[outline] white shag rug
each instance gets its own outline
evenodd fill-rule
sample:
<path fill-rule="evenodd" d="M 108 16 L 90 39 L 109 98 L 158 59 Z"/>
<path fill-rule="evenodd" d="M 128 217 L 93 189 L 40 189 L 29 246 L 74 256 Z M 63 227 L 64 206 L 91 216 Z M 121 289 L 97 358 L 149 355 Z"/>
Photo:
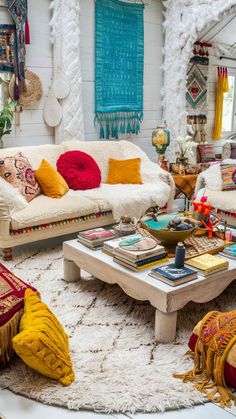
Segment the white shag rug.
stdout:
<path fill-rule="evenodd" d="M 5 262 L 5 265 L 21 278 L 35 286 L 40 291 L 42 299 L 48 304 L 63 325 L 70 338 L 70 345 L 76 379 L 69 387 L 64 387 L 56 382 L 46 378 L 33 371 L 16 358 L 9 367 L 0 372 L 0 385 L 18 393 L 47 404 L 54 404 L 77 410 L 81 408 L 107 412 L 154 412 L 194 405 L 206 401 L 191 384 L 185 384 L 171 376 L 175 372 L 182 372 L 192 367 L 192 360 L 184 356 L 187 349 L 187 342 L 194 325 L 210 310 L 219 310 L 226 311 L 235 309 L 236 283 L 231 285 L 219 298 L 207 304 L 189 304 L 178 313 L 178 328 L 176 341 L 168 345 L 156 344 L 154 340 L 154 308 L 147 302 L 136 301 L 126 295 L 118 286 L 105 284 L 87 275 L 87 279 L 74 283 L 67 283 L 63 281 L 62 249 L 47 250 L 24 253 L 18 256 L 11 262 Z"/>

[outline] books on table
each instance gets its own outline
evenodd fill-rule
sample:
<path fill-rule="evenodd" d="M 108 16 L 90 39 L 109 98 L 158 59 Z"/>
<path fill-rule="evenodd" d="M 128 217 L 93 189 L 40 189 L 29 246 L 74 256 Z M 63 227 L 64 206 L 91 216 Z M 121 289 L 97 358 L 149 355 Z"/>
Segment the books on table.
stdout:
<path fill-rule="evenodd" d="M 186 264 L 196 268 L 201 275 L 205 276 L 221 271 L 228 269 L 229 263 L 227 259 L 222 257 L 209 254 L 206 254 L 193 258 L 186 261 Z"/>
<path fill-rule="evenodd" d="M 130 269 L 134 271 L 138 271 L 146 269 L 151 267 L 155 265 L 164 263 L 168 261 L 167 254 L 163 246 L 157 244 L 156 240 L 148 237 L 145 237 L 139 234 L 134 234 L 136 235 L 132 235 L 108 241 L 104 244 L 103 251 L 113 256 L 113 260 L 117 263 Z"/>
<path fill-rule="evenodd" d="M 229 246 L 228 246 L 223 249 L 221 253 L 221 254 L 226 256 L 226 257 L 228 256 L 233 259 L 236 259 L 236 244 L 233 245 Z"/>
<path fill-rule="evenodd" d="M 86 230 L 79 233 L 77 237 L 78 237 L 78 241 L 84 245 L 92 249 L 95 249 L 102 248 L 104 242 L 108 240 L 110 240 L 115 237 L 115 233 L 114 229 L 110 228 L 93 228 L 95 229 Z"/>
<path fill-rule="evenodd" d="M 198 276 L 198 271 L 195 269 L 190 268 L 185 266 L 182 268 L 176 268 L 175 264 L 174 263 L 170 263 L 153 269 L 152 269 L 149 275 L 169 285 L 174 286 L 180 285 L 193 280 L 197 278 Z"/>
<path fill-rule="evenodd" d="M 167 262 L 170 260 L 167 256 L 167 252 L 166 252 L 154 257 L 145 259 L 143 260 L 133 261 L 125 259 L 125 258 L 114 256 L 113 260 L 117 263 L 126 267 L 134 271 L 139 271 L 150 268 L 158 264 L 162 264 Z"/>
<path fill-rule="evenodd" d="M 126 258 L 132 261 L 135 260 L 140 260 L 144 259 L 148 257 L 155 256 L 165 252 L 165 248 L 161 245 L 157 244 L 157 241 L 151 238 L 143 236 L 139 234 L 131 235 L 121 241 L 114 251 L 114 254 L 121 257 Z M 131 243 L 124 247 L 123 242 Z M 139 240 L 132 243 L 132 239 L 133 240 Z"/>

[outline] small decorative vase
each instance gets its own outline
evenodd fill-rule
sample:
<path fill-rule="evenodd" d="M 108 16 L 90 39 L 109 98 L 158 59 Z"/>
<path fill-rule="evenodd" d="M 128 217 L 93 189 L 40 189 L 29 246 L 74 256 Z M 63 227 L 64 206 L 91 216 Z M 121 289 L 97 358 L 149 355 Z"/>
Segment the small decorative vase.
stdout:
<path fill-rule="evenodd" d="M 165 123 L 160 123 L 152 133 L 152 143 L 155 148 L 156 148 L 156 152 L 161 155 L 164 155 L 167 147 L 169 146 L 170 142 L 170 130 L 167 128 Z"/>

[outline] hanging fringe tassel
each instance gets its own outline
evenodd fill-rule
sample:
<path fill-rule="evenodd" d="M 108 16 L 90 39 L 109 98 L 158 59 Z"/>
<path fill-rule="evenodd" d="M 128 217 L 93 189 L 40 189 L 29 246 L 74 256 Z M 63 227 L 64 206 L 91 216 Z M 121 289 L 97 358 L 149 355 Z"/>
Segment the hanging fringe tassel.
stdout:
<path fill-rule="evenodd" d="M 118 140 L 120 134 L 134 134 L 138 135 L 140 131 L 140 124 L 143 119 L 143 112 L 118 112 L 116 113 L 97 113 L 95 117 L 95 124 L 99 122 L 100 130 L 100 139 L 105 139 L 114 138 Z"/>
<path fill-rule="evenodd" d="M 5 324 L 0 327 L 0 365 L 1 367 L 6 365 L 10 360 L 13 356 L 14 352 L 12 345 L 12 340 L 14 336 L 18 333 L 19 324 L 21 317 L 23 313 L 23 309 L 17 312 L 16 312 L 14 316 Z"/>
<path fill-rule="evenodd" d="M 29 28 L 28 17 L 25 22 L 25 26 L 24 30 L 25 34 L 25 44 L 28 45 L 30 44 L 30 30 Z"/>
<path fill-rule="evenodd" d="M 193 382 L 196 389 L 199 391 L 210 400 L 219 404 L 222 408 L 227 407 L 231 407 L 231 401 L 236 405 L 236 398 L 232 392 L 227 386 L 225 382 L 224 372 L 226 359 L 230 350 L 236 343 L 236 338 L 235 333 L 229 332 L 226 338 L 224 334 L 224 343 L 220 350 L 214 350 L 206 344 L 201 339 L 203 328 L 213 320 L 220 313 L 212 312 L 206 315 L 202 321 L 198 339 L 195 346 L 194 357 L 194 367 L 193 369 L 182 374 L 173 374 L 174 377 L 180 379 L 184 382 Z"/>

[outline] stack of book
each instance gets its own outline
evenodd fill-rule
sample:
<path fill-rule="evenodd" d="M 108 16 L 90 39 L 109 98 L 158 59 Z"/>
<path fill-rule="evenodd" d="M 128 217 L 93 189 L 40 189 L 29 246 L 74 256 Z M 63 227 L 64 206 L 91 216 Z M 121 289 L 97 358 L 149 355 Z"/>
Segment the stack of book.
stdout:
<path fill-rule="evenodd" d="M 79 233 L 77 237 L 79 242 L 89 248 L 93 250 L 101 249 L 102 248 L 105 241 L 110 240 L 115 237 L 115 231 L 111 228 L 93 228 L 95 229 L 86 230 Z"/>
<path fill-rule="evenodd" d="M 137 245 L 125 246 L 123 248 L 122 244 L 124 241 L 124 236 L 122 239 L 108 242 L 104 245 L 104 252 L 108 248 L 109 253 L 109 248 L 113 256 L 113 260 L 117 263 L 130 269 L 134 271 L 138 271 L 146 269 L 151 267 L 155 265 L 164 263 L 168 261 L 167 253 L 163 246 L 157 244 L 155 240 L 139 235 L 130 235 L 128 239 L 130 242 L 134 238 L 138 238 L 138 243 L 137 247 L 143 250 L 133 250 Z M 152 240 L 153 245 L 150 245 Z"/>
<path fill-rule="evenodd" d="M 236 260 L 236 244 L 233 245 L 225 247 L 223 251 L 220 254 L 222 255 L 230 258 Z"/>
<path fill-rule="evenodd" d="M 193 258 L 186 261 L 186 264 L 191 266 L 195 268 L 197 268 L 198 272 L 203 276 L 207 276 L 220 271 L 224 271 L 224 270 L 228 269 L 229 263 L 227 259 L 222 257 L 209 254 L 206 254 Z"/>
<path fill-rule="evenodd" d="M 174 286 L 180 285 L 193 280 L 197 278 L 198 277 L 197 272 L 197 270 L 185 266 L 182 268 L 176 268 L 175 263 L 171 263 L 166 265 L 152 269 L 149 275 L 169 285 Z"/>

